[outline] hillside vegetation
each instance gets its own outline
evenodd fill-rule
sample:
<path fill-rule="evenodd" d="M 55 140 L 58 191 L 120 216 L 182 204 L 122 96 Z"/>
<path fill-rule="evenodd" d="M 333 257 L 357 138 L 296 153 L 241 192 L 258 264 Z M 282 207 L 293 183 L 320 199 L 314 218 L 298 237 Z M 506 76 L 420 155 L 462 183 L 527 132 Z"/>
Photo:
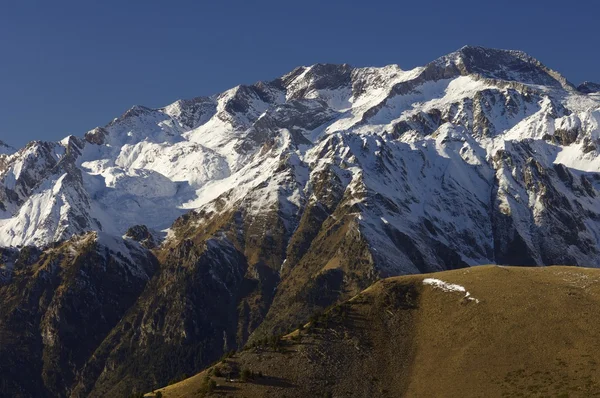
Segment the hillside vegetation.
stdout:
<path fill-rule="evenodd" d="M 484 266 L 423 275 L 394 277 L 380 281 L 348 301 L 312 318 L 311 322 L 284 336 L 253 344 L 195 376 L 159 390 L 164 398 L 203 396 L 269 397 L 540 397 L 587 397 L 600 395 L 600 327 L 600 270 L 557 266 L 541 268 Z"/>

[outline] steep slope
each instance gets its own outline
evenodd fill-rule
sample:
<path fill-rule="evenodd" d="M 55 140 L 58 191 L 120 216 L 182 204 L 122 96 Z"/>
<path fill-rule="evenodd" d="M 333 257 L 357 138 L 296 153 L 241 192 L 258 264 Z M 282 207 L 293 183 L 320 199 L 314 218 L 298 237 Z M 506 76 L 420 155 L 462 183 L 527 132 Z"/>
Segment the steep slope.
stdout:
<path fill-rule="evenodd" d="M 158 390 L 167 398 L 198 396 L 291 397 L 320 396 L 394 397 L 442 396 L 447 397 L 548 397 L 552 396 L 587 397 L 597 394 L 600 384 L 597 372 L 599 360 L 597 323 L 600 318 L 599 270 L 568 267 L 524 268 L 486 266 L 424 275 L 397 277 L 383 280 L 346 302 L 313 319 L 300 330 L 249 347 L 189 379 Z M 217 383 L 212 393 L 207 392 L 207 377 Z M 241 380 L 243 369 L 253 372 L 245 382 Z"/>
<path fill-rule="evenodd" d="M 0 353 L 4 359 L 0 365 L 0 396 L 23 397 L 46 397 L 67 396 L 77 373 L 110 331 L 118 324 L 125 313 L 134 302 L 157 267 L 156 259 L 136 242 L 118 240 L 108 236 L 92 233 L 50 246 L 44 252 L 34 247 L 27 247 L 17 252 L 5 252 L 2 259 L 4 264 L 0 281 Z"/>

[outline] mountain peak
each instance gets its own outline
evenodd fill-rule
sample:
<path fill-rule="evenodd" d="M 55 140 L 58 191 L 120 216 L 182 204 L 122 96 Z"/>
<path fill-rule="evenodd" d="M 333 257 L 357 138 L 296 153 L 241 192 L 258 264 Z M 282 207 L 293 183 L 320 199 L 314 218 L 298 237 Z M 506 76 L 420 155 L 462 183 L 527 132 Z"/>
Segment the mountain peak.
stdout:
<path fill-rule="evenodd" d="M 577 86 L 577 90 L 580 92 L 587 94 L 600 92 L 600 84 L 594 82 L 586 81 Z"/>
<path fill-rule="evenodd" d="M 17 151 L 15 149 L 7 144 L 0 140 L 0 155 L 9 155 Z"/>
<path fill-rule="evenodd" d="M 490 48 L 467 45 L 458 50 L 437 59 L 430 64 L 438 67 L 457 68 L 459 73 L 463 75 L 476 74 L 486 78 L 518 82 L 526 84 L 539 85 L 561 88 L 573 89 L 572 85 L 560 74 L 548 68 L 535 58 L 522 51 Z"/>
<path fill-rule="evenodd" d="M 315 90 L 334 90 L 345 86 L 349 87 L 351 83 L 353 68 L 347 64 L 330 64 L 319 63 L 306 67 L 295 68 L 292 72 L 284 76 L 280 80 L 281 84 L 288 92 L 289 98 L 300 98 Z"/>
<path fill-rule="evenodd" d="M 524 59 L 529 59 L 534 60 L 534 58 L 530 56 L 525 52 L 520 50 L 505 49 L 501 49 L 481 46 L 471 45 L 465 45 L 456 51 L 456 53 L 461 53 L 467 55 L 476 53 L 488 56 L 494 56 L 500 54 L 506 54 L 514 57 L 518 57 Z"/>
<path fill-rule="evenodd" d="M 119 121 L 123 121 L 123 120 L 137 116 L 140 116 L 144 114 L 149 114 L 153 112 L 154 110 L 150 108 L 140 105 L 134 105 L 119 117 L 114 119 L 109 125 L 113 124 Z"/>

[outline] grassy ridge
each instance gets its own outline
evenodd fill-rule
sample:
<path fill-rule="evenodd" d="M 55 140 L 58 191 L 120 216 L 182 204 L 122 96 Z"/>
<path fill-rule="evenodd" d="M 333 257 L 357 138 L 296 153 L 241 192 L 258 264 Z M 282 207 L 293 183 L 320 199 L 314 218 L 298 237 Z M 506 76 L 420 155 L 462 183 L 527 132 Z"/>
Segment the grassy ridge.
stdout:
<path fill-rule="evenodd" d="M 324 396 L 493 397 L 600 397 L 600 270 L 568 267 L 531 268 L 484 266 L 425 275 L 395 277 L 378 282 L 354 298 L 322 315 L 313 318 L 312 322 L 281 338 L 277 344 L 259 344 L 244 350 L 193 377 L 160 390 L 164 397 L 213 396 L 278 397 Z M 434 278 L 464 287 L 470 296 L 455 287 L 447 289 L 423 283 L 424 278 Z M 207 391 L 205 385 L 211 379 L 217 387 Z M 243 370 L 254 376 L 241 381 Z"/>

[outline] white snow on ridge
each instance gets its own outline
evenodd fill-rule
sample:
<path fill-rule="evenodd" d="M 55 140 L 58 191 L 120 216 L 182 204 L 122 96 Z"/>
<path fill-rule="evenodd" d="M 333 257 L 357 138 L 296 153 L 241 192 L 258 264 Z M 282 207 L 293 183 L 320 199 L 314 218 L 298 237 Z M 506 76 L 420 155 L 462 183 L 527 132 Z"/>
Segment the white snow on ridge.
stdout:
<path fill-rule="evenodd" d="M 439 279 L 431 278 L 426 278 L 423 280 L 423 284 L 432 286 L 445 292 L 456 292 L 465 293 L 464 298 L 470 301 L 475 301 L 473 302 L 479 303 L 478 299 L 471 297 L 471 294 L 465 288 L 465 287 L 457 284 L 453 284 L 443 281 Z"/>
<path fill-rule="evenodd" d="M 75 163 L 78 171 L 62 185 L 61 171 L 48 172 L 64 157 L 70 138 L 51 144 L 47 162 L 40 161 L 40 144 L 30 146 L 11 156 L 0 155 L 0 187 L 15 191 L 12 202 L 0 195 L 0 238 L 0 245 L 44 244 L 61 237 L 97 228 L 110 235 L 121 236 L 132 225 L 145 224 L 154 232 L 167 229 L 177 217 L 192 209 L 208 208 L 213 211 L 227 211 L 241 206 L 252 217 L 277 208 L 292 231 L 294 219 L 311 196 L 321 171 L 332 169 L 349 197 L 347 204 L 361 205 L 361 233 L 379 244 L 378 251 L 412 264 L 390 240 L 396 232 L 414 237 L 425 219 L 432 220 L 431 233 L 435 241 L 456 252 L 467 265 L 489 263 L 494 241 L 490 210 L 497 202 L 503 214 L 511 214 L 518 233 L 528 245 L 536 241 L 528 232 L 532 208 L 537 216 L 545 211 L 540 197 L 529 193 L 522 183 L 518 154 L 512 167 L 493 164 L 499 151 L 511 152 L 514 143 L 526 142 L 544 167 L 551 168 L 553 163 L 561 163 L 575 170 L 600 173 L 600 156 L 588 146 L 600 138 L 600 100 L 571 91 L 532 85 L 507 89 L 507 82 L 449 73 L 423 79 L 426 66 L 403 72 L 396 64 L 380 68 L 312 67 L 299 69 L 296 78 L 272 85 L 238 86 L 219 95 L 174 103 L 159 109 L 135 107 L 103 128 L 94 141 L 84 143 Z M 562 146 L 547 138 L 559 131 L 578 131 L 578 141 Z M 424 251 L 424 262 L 436 264 L 435 254 Z M 88 224 L 76 229 L 74 216 Z M 498 189 L 498 198 L 490 199 L 495 184 Z M 29 191 L 22 188 L 23 181 L 32 183 Z M 417 242 L 426 248 L 431 241 Z M 590 201 L 586 208 L 599 205 Z"/>

